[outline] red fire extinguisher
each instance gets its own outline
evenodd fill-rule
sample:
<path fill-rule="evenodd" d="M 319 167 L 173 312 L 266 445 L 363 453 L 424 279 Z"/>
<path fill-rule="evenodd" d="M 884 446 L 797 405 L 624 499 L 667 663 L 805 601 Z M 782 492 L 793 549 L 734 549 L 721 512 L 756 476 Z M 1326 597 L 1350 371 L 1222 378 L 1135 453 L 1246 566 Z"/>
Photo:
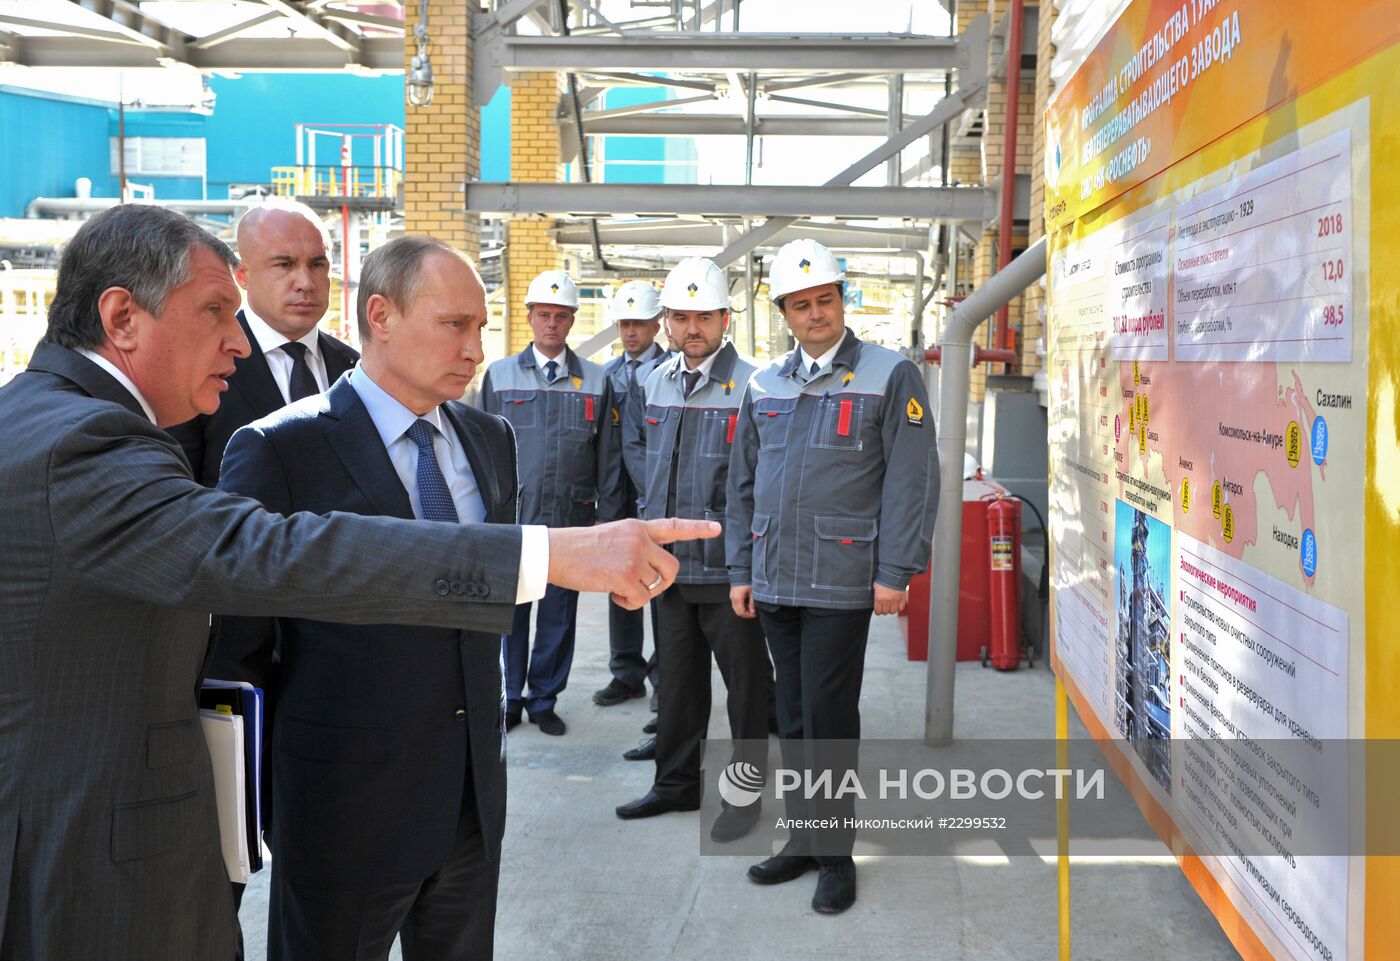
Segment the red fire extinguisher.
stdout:
<path fill-rule="evenodd" d="M 989 618 L 990 626 L 988 651 L 984 651 L 983 666 L 990 662 L 997 670 L 1015 670 L 1022 658 L 1020 636 L 1020 601 L 1019 592 L 1021 543 L 1020 504 L 1018 500 L 1006 497 L 1003 491 L 983 498 L 987 503 L 986 515 L 989 544 Z"/>

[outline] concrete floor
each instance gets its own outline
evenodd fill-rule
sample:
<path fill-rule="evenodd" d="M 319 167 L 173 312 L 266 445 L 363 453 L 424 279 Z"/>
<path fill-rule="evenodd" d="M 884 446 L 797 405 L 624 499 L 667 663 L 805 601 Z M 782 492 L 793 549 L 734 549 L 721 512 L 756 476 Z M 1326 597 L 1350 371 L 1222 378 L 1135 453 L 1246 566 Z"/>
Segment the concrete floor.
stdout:
<path fill-rule="evenodd" d="M 637 961 L 782 958 L 971 961 L 1050 959 L 1057 957 L 1056 867 L 1037 857 L 858 857 L 859 901 L 838 918 L 815 915 L 809 906 L 816 875 L 770 889 L 753 885 L 744 876 L 752 857 L 699 857 L 700 814 L 670 814 L 640 822 L 620 822 L 612 808 L 646 792 L 654 765 L 622 761 L 621 751 L 636 744 L 649 713 L 643 698 L 607 709 L 593 706 L 589 695 L 607 681 L 606 611 L 601 597 L 585 596 L 580 603 L 578 646 L 571 682 L 558 707 L 570 730 L 564 738 L 549 738 L 527 723 L 509 735 L 509 806 L 498 911 L 496 957 L 501 961 Z M 1072 956 L 1083 961 L 1177 961 L 1223 961 L 1239 957 L 1163 848 L 1161 857 L 1075 863 L 1071 869 Z M 1043 665 L 1003 675 L 968 662 L 959 666 L 956 733 L 960 737 L 1053 737 L 1053 678 Z M 869 738 L 916 738 L 922 734 L 925 664 L 906 661 L 899 620 L 878 617 L 873 624 L 862 698 L 863 732 Z M 248 888 L 241 915 L 250 961 L 264 961 L 268 871 L 263 871 Z M 716 673 L 712 734 L 724 738 L 723 688 Z M 1076 721 L 1071 736 L 1086 736 Z"/>

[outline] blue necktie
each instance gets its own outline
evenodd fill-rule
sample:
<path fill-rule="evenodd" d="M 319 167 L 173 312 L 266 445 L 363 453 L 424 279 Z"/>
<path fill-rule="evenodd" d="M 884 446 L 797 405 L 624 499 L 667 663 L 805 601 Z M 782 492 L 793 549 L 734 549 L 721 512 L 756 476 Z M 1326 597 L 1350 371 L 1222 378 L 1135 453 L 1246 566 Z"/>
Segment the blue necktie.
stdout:
<path fill-rule="evenodd" d="M 441 471 L 433 446 L 434 427 L 421 418 L 414 421 L 407 431 L 407 435 L 417 446 L 419 450 L 416 472 L 416 479 L 423 520 L 457 523 L 459 519 L 451 494 Z"/>
<path fill-rule="evenodd" d="M 293 341 L 283 344 L 280 349 L 293 358 L 289 381 L 289 389 L 290 401 L 295 401 L 320 393 L 320 388 L 306 360 L 308 349 L 305 344 Z"/>
<path fill-rule="evenodd" d="M 547 383 L 551 384 L 556 380 L 558 365 L 556 361 L 551 360 L 546 363 L 546 379 Z"/>
<path fill-rule="evenodd" d="M 817 360 L 813 360 L 809 373 L 809 379 L 815 379 L 820 373 L 821 367 Z"/>

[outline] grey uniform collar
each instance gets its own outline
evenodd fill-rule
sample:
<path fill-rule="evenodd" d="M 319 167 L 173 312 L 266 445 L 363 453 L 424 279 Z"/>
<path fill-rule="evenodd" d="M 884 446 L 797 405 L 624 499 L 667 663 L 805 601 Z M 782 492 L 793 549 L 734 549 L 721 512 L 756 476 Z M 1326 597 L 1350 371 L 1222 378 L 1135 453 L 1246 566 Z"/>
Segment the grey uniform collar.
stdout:
<path fill-rule="evenodd" d="M 566 345 L 564 353 L 565 366 L 572 377 L 582 379 L 584 374 L 581 362 L 577 355 Z M 530 369 L 537 369 L 534 356 L 534 346 L 532 341 L 522 352 L 517 355 L 517 361 L 520 367 Z"/>
<path fill-rule="evenodd" d="M 832 369 L 843 367 L 853 372 L 859 358 L 860 349 L 863 343 L 851 328 L 847 327 L 844 338 L 832 360 Z M 798 370 L 801 365 L 801 348 L 794 348 L 789 354 L 779 372 L 779 376 L 785 378 L 792 377 Z"/>
<path fill-rule="evenodd" d="M 738 353 L 732 341 L 726 341 L 716 353 L 714 361 L 710 368 L 709 379 L 726 386 L 731 385 L 733 373 L 738 359 Z M 684 367 L 684 353 L 677 353 L 668 360 L 662 362 L 662 375 L 674 379 Z"/>

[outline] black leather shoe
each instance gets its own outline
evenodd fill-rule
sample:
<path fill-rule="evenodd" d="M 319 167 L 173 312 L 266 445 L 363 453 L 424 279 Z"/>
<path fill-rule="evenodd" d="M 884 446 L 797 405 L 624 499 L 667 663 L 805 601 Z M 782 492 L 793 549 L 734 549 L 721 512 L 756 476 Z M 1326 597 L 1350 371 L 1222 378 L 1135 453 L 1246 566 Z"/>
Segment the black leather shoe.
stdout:
<path fill-rule="evenodd" d="M 670 812 L 699 810 L 699 803 L 688 804 L 672 801 L 658 795 L 653 791 L 649 791 L 641 799 L 616 807 L 616 814 L 621 820 L 646 818 Z"/>
<path fill-rule="evenodd" d="M 812 901 L 812 908 L 819 913 L 828 914 L 837 914 L 843 912 L 852 906 L 856 899 L 856 874 L 854 862 L 849 861 L 830 865 L 821 865 L 816 892 Z"/>
<path fill-rule="evenodd" d="M 508 733 L 521 723 L 521 714 L 518 712 L 511 712 L 507 711 L 505 715 L 505 729 Z"/>
<path fill-rule="evenodd" d="M 637 747 L 624 752 L 623 759 L 630 761 L 643 761 L 654 760 L 656 756 L 656 739 L 653 737 L 648 739 Z"/>
<path fill-rule="evenodd" d="M 809 856 L 788 853 L 786 846 L 782 852 L 749 868 L 748 877 L 756 883 L 768 885 L 788 882 L 801 876 L 818 865 L 815 859 Z"/>
<path fill-rule="evenodd" d="M 529 721 L 538 726 L 542 733 L 553 736 L 562 736 L 566 731 L 566 726 L 563 720 L 552 709 L 536 713 L 529 714 Z"/>
<path fill-rule="evenodd" d="M 721 812 L 711 827 L 710 834 L 711 840 L 720 843 L 730 842 L 746 836 L 758 822 L 761 811 L 761 801 L 744 807 L 739 807 L 723 804 Z"/>
<path fill-rule="evenodd" d="M 657 732 L 657 722 L 655 717 L 643 726 L 642 733 L 653 735 Z"/>
<path fill-rule="evenodd" d="M 604 688 L 597 691 L 592 695 L 593 703 L 599 706 L 613 706 L 631 699 L 644 697 L 646 694 L 645 685 L 633 688 L 614 678 Z"/>

